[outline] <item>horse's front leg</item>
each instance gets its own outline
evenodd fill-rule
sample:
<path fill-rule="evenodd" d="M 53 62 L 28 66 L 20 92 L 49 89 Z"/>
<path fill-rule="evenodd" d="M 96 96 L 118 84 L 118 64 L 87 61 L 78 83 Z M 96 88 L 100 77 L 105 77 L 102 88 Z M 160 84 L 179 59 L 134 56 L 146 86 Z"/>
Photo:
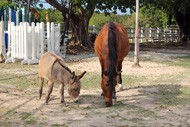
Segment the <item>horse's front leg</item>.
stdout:
<path fill-rule="evenodd" d="M 122 81 L 122 77 L 121 73 L 122 69 L 122 64 L 123 60 L 122 60 L 118 62 L 117 70 L 119 73 L 117 76 L 117 82 L 119 87 L 119 91 L 122 91 L 123 90 Z"/>
<path fill-rule="evenodd" d="M 115 86 L 112 94 L 112 98 L 115 103 L 117 101 L 116 94 Z"/>
<path fill-rule="evenodd" d="M 64 103 L 62 104 L 66 105 L 64 98 L 64 85 L 63 82 L 60 86 L 60 91 L 61 103 Z"/>

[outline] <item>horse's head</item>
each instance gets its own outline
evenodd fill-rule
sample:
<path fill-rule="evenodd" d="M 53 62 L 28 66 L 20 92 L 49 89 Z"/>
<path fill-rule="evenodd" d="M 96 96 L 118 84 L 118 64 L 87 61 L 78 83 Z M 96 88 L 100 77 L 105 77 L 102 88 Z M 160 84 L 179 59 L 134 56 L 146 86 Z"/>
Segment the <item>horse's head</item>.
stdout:
<path fill-rule="evenodd" d="M 117 81 L 117 75 L 121 73 L 122 72 L 115 72 L 117 73 L 110 75 L 112 76 L 108 75 L 107 71 L 106 71 L 104 72 L 103 73 L 101 84 L 102 89 L 104 93 L 105 103 L 106 101 L 106 106 L 108 107 L 112 105 L 112 98 L 115 98 L 115 88 Z"/>
<path fill-rule="evenodd" d="M 85 70 L 81 75 L 77 76 L 76 76 L 74 72 L 72 74 L 70 78 L 70 84 L 69 82 L 68 92 L 71 98 L 74 99 L 75 102 L 78 102 L 78 99 L 80 92 L 81 85 L 80 80 L 84 75 L 86 72 Z"/>

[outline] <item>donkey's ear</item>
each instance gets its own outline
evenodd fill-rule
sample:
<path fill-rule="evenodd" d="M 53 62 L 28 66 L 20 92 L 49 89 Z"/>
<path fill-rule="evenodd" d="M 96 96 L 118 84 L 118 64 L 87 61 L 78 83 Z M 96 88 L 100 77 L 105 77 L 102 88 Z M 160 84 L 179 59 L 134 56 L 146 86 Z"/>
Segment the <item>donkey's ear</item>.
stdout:
<path fill-rule="evenodd" d="M 76 78 L 75 77 L 75 72 L 73 70 L 72 75 L 72 79 Z"/>
<path fill-rule="evenodd" d="M 79 80 L 83 77 L 86 72 L 85 70 L 81 75 L 78 76 L 78 80 Z"/>

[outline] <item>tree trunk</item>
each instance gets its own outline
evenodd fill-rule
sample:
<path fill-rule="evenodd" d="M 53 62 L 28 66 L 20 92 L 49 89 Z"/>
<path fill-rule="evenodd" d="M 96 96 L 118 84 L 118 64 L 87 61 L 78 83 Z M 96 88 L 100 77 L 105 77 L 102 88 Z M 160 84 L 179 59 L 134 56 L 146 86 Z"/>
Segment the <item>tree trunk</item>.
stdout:
<path fill-rule="evenodd" d="M 182 35 L 182 40 L 181 44 L 185 46 L 188 45 L 189 45 L 190 33 L 190 23 L 189 25 L 190 19 L 190 13 L 187 8 L 187 11 L 183 12 L 185 13 L 178 12 L 180 11 L 175 11 L 175 17 L 181 31 Z"/>
<path fill-rule="evenodd" d="M 94 10 L 98 1 L 91 1 L 87 2 L 87 4 L 86 9 L 81 9 L 80 6 L 81 8 L 80 1 L 78 4 L 73 2 L 71 2 L 71 7 L 61 6 L 61 4 L 56 0 L 44 0 L 48 3 L 54 7 L 61 12 L 62 12 L 63 17 L 67 19 L 66 14 L 68 14 L 70 15 L 69 22 L 70 28 L 72 29 L 72 33 L 75 40 L 76 41 L 78 41 L 81 45 L 86 47 L 89 48 L 93 47 L 92 44 L 92 43 L 89 37 L 88 29 L 89 21 L 94 12 Z M 77 13 L 76 11 L 77 9 Z"/>
<path fill-rule="evenodd" d="M 79 41 L 82 45 L 83 46 L 88 47 L 86 48 L 90 48 L 94 47 L 92 45 L 92 43 L 89 37 L 88 27 L 89 23 L 89 19 L 83 16 L 73 15 L 71 17 L 71 28 L 75 38 L 75 41 Z"/>

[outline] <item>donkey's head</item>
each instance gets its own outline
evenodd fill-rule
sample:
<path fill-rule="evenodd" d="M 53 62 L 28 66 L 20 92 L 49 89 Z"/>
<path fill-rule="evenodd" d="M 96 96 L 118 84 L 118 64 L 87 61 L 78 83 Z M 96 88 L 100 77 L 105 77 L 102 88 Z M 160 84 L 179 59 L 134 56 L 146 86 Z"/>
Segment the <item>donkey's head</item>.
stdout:
<path fill-rule="evenodd" d="M 80 92 L 81 85 L 80 80 L 84 75 L 86 72 L 85 70 L 82 74 L 77 76 L 77 74 L 76 76 L 74 72 L 73 72 L 70 78 L 71 78 L 70 81 L 68 89 L 68 92 L 71 98 L 74 99 L 75 102 L 78 102 L 78 99 Z"/>

